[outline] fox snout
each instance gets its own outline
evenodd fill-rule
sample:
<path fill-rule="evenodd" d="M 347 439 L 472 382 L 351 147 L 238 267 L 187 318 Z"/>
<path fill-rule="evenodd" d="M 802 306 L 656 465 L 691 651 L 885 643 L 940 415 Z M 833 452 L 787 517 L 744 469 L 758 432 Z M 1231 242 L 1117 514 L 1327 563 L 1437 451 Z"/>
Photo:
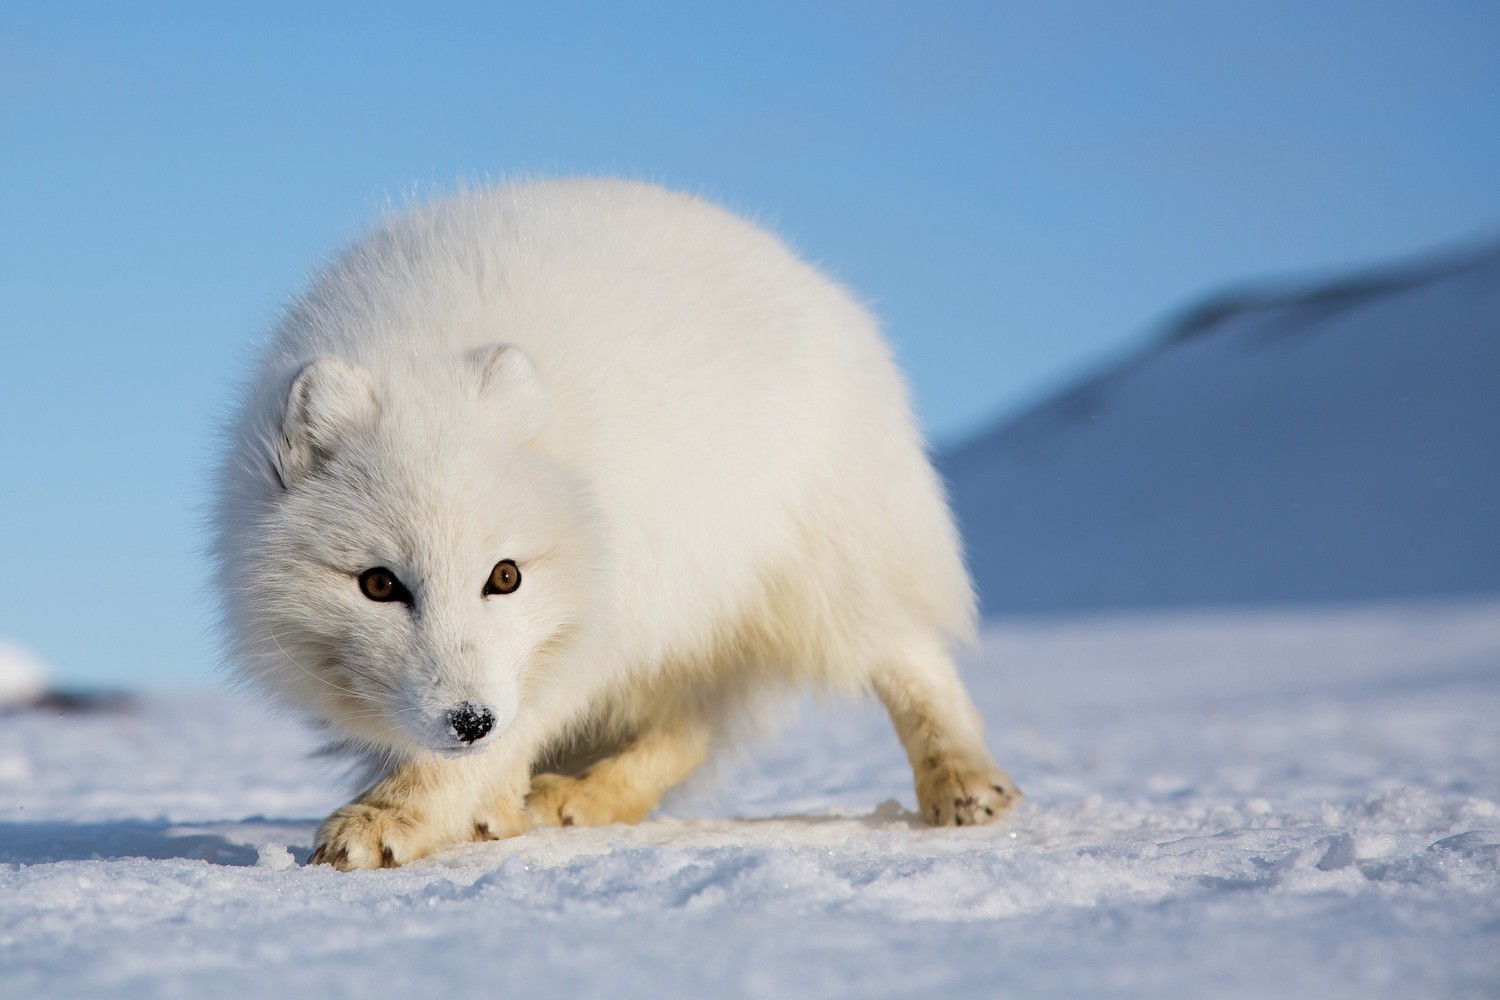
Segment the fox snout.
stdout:
<path fill-rule="evenodd" d="M 495 722 L 495 713 L 486 705 L 470 701 L 466 701 L 446 713 L 447 733 L 459 742 L 470 745 L 482 739 L 493 730 Z"/>

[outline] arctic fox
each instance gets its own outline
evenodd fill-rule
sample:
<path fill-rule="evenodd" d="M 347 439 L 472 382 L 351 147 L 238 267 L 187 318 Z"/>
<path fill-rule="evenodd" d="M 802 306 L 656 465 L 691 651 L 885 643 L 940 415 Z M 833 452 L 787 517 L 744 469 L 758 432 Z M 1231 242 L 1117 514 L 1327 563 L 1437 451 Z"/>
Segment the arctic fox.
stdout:
<path fill-rule="evenodd" d="M 374 784 L 323 822 L 312 859 L 345 870 L 401 865 L 458 842 L 514 836 L 533 826 L 638 822 L 697 767 L 758 692 L 802 682 L 826 690 L 878 693 L 909 756 L 922 815 L 933 824 L 989 823 L 1020 798 L 984 746 L 980 721 L 950 659 L 950 645 L 971 638 L 975 606 L 954 526 L 887 347 L 866 310 L 765 231 L 700 199 L 629 181 L 583 179 L 525 183 L 465 194 L 391 219 L 324 269 L 281 320 L 232 429 L 213 522 L 230 659 L 372 759 Z"/>

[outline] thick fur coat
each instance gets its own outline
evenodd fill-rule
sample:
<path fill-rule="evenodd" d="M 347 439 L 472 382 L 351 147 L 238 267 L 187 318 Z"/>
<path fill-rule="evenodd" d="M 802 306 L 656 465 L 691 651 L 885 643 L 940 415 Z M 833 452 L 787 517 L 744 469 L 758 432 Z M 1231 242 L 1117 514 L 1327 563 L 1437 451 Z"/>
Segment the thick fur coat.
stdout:
<path fill-rule="evenodd" d="M 865 309 L 764 230 L 695 198 L 632 182 L 588 179 L 518 184 L 464 195 L 393 218 L 330 264 L 286 313 L 254 374 L 230 439 L 215 516 L 218 576 L 231 657 L 241 670 L 378 760 L 377 781 L 323 825 L 315 859 L 347 868 L 397 865 L 462 840 L 513 835 L 533 825 L 637 821 L 704 760 L 712 743 L 758 691 L 797 684 L 880 695 L 912 760 L 922 813 L 935 823 L 985 822 L 1001 814 L 1019 794 L 983 747 L 980 724 L 951 664 L 950 646 L 972 636 L 974 604 L 956 533 L 888 348 Z"/>

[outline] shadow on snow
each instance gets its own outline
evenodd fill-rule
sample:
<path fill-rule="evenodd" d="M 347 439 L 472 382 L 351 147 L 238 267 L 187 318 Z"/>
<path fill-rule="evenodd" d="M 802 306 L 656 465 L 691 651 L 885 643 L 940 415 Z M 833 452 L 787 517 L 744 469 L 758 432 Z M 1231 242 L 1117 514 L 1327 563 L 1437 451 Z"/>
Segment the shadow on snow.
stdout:
<path fill-rule="evenodd" d="M 87 823 L 56 821 L 32 823 L 0 823 L 0 863 L 27 865 L 69 861 L 138 859 L 159 860 L 177 859 L 198 860 L 225 866 L 253 866 L 259 857 L 257 847 L 209 831 L 202 825 L 175 823 L 159 820 L 123 820 Z M 255 827 L 268 831 L 261 841 L 278 840 L 287 846 L 299 864 L 305 864 L 311 848 L 294 844 L 306 838 L 307 822 L 254 820 Z M 277 829 L 285 829 L 285 836 L 275 837 Z"/>

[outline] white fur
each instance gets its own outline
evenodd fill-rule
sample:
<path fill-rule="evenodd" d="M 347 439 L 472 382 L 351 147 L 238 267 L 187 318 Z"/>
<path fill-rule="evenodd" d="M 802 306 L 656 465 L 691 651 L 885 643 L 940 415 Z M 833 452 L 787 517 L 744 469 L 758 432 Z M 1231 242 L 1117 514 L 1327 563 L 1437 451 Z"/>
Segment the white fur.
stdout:
<path fill-rule="evenodd" d="M 948 644 L 971 637 L 974 606 L 955 531 L 886 345 L 865 310 L 767 233 L 698 199 L 623 180 L 574 180 L 523 184 L 463 195 L 394 218 L 327 267 L 283 319 L 257 371 L 233 434 L 216 515 L 216 552 L 232 657 L 247 674 L 409 774 L 414 806 L 365 795 L 375 808 L 405 809 L 436 829 L 427 844 L 376 843 L 399 862 L 463 836 L 485 807 L 464 802 L 527 794 L 516 783 L 550 753 L 639 743 L 642 733 L 685 733 L 634 755 L 636 784 L 672 783 L 701 759 L 704 732 L 719 731 L 754 690 L 789 680 L 855 692 L 875 686 L 890 707 L 919 777 L 951 765 L 980 785 L 999 774 L 1002 796 L 979 802 L 993 815 L 1014 797 L 980 744 L 978 724 L 947 657 Z M 453 745 L 444 714 L 464 700 L 494 707 L 496 729 L 470 748 Z M 368 601 L 355 579 L 373 566 L 387 567 L 412 590 L 413 606 Z M 520 565 L 523 583 L 513 594 L 483 596 L 491 567 L 504 558 Z M 326 827 L 320 840 L 362 865 L 358 836 Z"/>

